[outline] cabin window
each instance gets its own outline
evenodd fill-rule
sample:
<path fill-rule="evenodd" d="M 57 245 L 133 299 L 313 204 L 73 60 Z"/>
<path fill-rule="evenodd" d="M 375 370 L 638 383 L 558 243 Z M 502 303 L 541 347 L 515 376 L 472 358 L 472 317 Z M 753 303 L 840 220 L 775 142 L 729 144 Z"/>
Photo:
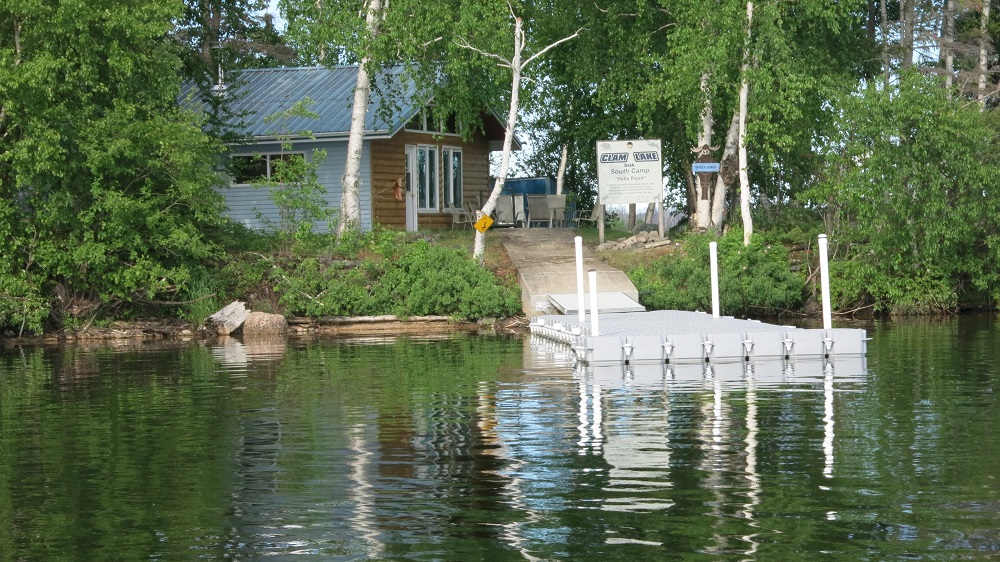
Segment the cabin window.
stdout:
<path fill-rule="evenodd" d="M 437 147 L 419 145 L 415 148 L 416 160 L 415 172 L 416 178 L 418 209 L 422 211 L 438 211 L 438 176 Z"/>
<path fill-rule="evenodd" d="M 440 134 L 457 135 L 458 131 L 457 120 L 453 114 L 444 119 L 439 118 L 434 115 L 434 107 L 422 109 L 404 126 L 405 130 Z"/>
<path fill-rule="evenodd" d="M 271 181 L 278 181 L 278 170 L 281 162 L 291 162 L 297 159 L 301 161 L 305 158 L 304 152 L 294 153 L 258 154 L 250 155 L 235 155 L 231 157 L 231 167 L 234 183 L 243 185 L 256 182 Z"/>
<path fill-rule="evenodd" d="M 446 208 L 461 208 L 463 201 L 463 156 L 460 148 L 450 147 L 445 147 L 442 149 L 443 171 L 443 203 Z"/>

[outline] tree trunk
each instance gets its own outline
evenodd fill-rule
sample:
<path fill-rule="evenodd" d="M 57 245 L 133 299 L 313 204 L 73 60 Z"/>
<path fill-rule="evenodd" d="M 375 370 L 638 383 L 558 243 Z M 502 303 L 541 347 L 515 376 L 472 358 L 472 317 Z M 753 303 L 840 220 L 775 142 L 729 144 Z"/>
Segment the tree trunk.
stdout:
<path fill-rule="evenodd" d="M 344 176 L 342 182 L 341 212 L 337 229 L 338 240 L 349 230 L 361 231 L 360 187 L 360 171 L 364 139 L 365 121 L 367 113 L 370 94 L 370 79 L 367 68 L 370 61 L 369 57 L 363 57 L 359 63 L 354 95 L 350 132 L 348 142 Z M 378 32 L 378 26 L 382 10 L 382 0 L 369 0 L 367 4 L 366 25 L 373 38 Z"/>
<path fill-rule="evenodd" d="M 955 40 L 955 0 L 945 0 L 943 16 L 943 26 L 940 50 L 943 55 L 944 68 L 947 93 L 949 99 L 951 98 L 954 78 L 954 56 L 953 47 Z"/>
<path fill-rule="evenodd" d="M 747 73 L 749 69 L 750 55 L 750 43 L 752 26 L 753 2 L 747 2 L 747 31 L 746 36 L 747 46 L 744 54 L 743 73 L 739 101 L 739 173 L 741 192 L 741 211 L 744 229 L 744 245 L 749 245 L 753 230 L 753 225 L 750 213 L 750 195 L 747 168 L 746 135 L 746 123 L 749 87 Z"/>
<path fill-rule="evenodd" d="M 989 31 L 988 27 L 992 0 L 982 0 L 982 6 L 980 26 L 979 53 L 978 70 L 979 74 L 978 91 L 977 98 L 979 105 L 980 111 L 985 111 L 986 105 L 986 93 L 988 62 L 987 58 L 988 54 Z"/>
<path fill-rule="evenodd" d="M 568 147 L 567 143 L 562 145 L 560 162 L 557 173 L 556 184 L 556 194 L 558 195 L 563 193 L 563 186 L 564 180 L 568 157 Z"/>
<path fill-rule="evenodd" d="M 644 224 L 652 224 L 655 218 L 656 207 L 660 204 L 660 200 L 656 202 L 652 202 L 648 204 L 644 218 Z"/>
<path fill-rule="evenodd" d="M 627 230 L 631 231 L 635 229 L 637 218 L 637 204 L 633 203 L 630 203 L 628 209 L 628 217 L 626 227 Z"/>
<path fill-rule="evenodd" d="M 883 76 L 886 93 L 889 91 L 891 79 L 891 60 L 889 48 L 889 36 L 888 23 L 887 0 L 880 0 L 881 30 L 882 53 L 883 67 Z"/>
<path fill-rule="evenodd" d="M 514 41 L 514 50 L 510 65 L 512 72 L 511 96 L 504 137 L 500 168 L 492 192 L 477 216 L 489 215 L 494 211 L 496 204 L 504 185 L 510 162 L 510 156 L 519 102 L 519 91 L 522 68 L 522 52 L 524 44 L 524 38 L 522 28 L 523 24 L 521 18 L 515 18 Z M 485 233 L 477 230 L 475 235 L 473 257 L 474 261 L 481 264 L 484 260 L 485 246 Z"/>
<path fill-rule="evenodd" d="M 522 61 L 522 54 L 525 43 L 525 35 L 523 29 L 523 20 L 519 17 L 515 17 L 513 55 L 508 65 L 511 69 L 512 73 L 511 96 L 503 143 L 500 167 L 492 192 L 482 208 L 477 214 L 477 218 L 491 214 L 494 210 L 498 199 L 503 188 L 510 164 L 510 156 L 516 122 L 519 103 L 519 91 L 523 67 L 549 50 L 562 43 L 578 36 L 579 30 L 573 34 L 548 45 L 526 60 Z M 474 243 L 473 258 L 478 264 L 483 264 L 485 249 L 485 233 L 477 230 Z M 500 58 L 498 55 L 482 52 L 467 43 L 463 46 L 495 58 Z"/>
<path fill-rule="evenodd" d="M 901 16 L 901 41 L 902 55 L 901 65 L 904 70 L 912 67 L 914 54 L 915 14 L 915 8 L 914 4 L 916 0 L 901 0 L 900 4 Z"/>
<path fill-rule="evenodd" d="M 325 44 L 321 42 L 319 46 L 318 54 L 319 58 L 318 63 L 321 65 L 325 64 L 326 55 Z M 315 0 L 315 5 L 317 12 L 317 18 L 323 18 L 323 9 L 322 0 Z"/>
<path fill-rule="evenodd" d="M 711 225 L 711 185 L 702 181 L 706 177 L 711 177 L 705 174 L 694 174 L 695 215 L 689 220 L 689 224 L 695 231 L 707 231 Z M 698 139 L 698 148 L 711 146 L 714 122 L 712 102 L 708 86 L 709 74 L 705 73 L 701 76 L 700 87 L 705 99 L 705 103 L 701 115 L 701 132 Z"/>
<path fill-rule="evenodd" d="M 735 182 L 738 177 L 739 161 L 738 157 L 739 137 L 739 111 L 734 109 L 723 150 L 723 154 L 720 163 L 720 171 L 716 178 L 716 183 L 714 191 L 714 198 L 712 204 L 712 221 L 716 234 L 721 234 L 723 226 L 727 217 L 727 204 L 729 187 Z"/>

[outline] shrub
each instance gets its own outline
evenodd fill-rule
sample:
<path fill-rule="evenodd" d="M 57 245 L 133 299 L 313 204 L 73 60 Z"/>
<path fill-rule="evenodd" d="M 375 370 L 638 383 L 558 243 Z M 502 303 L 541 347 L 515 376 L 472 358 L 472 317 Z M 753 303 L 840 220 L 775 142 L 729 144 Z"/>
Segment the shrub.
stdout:
<path fill-rule="evenodd" d="M 719 240 L 719 266 L 720 308 L 726 314 L 773 314 L 799 308 L 804 301 L 803 289 L 804 280 L 790 270 L 787 250 L 782 245 L 771 243 L 759 233 L 747 247 L 742 244 L 742 232 L 734 230 Z M 706 235 L 690 236 L 678 252 L 664 256 L 627 272 L 640 293 L 643 304 L 654 309 L 711 310 L 711 300 L 709 244 L 714 238 Z"/>
<path fill-rule="evenodd" d="M 488 317 L 509 317 L 521 312 L 518 288 L 504 286 L 487 270 L 477 265 L 464 250 L 430 244 L 425 240 L 389 230 L 377 229 L 369 233 L 347 235 L 335 246 L 330 259 L 309 258 L 276 267 L 270 274 L 281 303 L 289 314 L 312 316 L 394 314 L 402 316 L 444 315 L 466 320 Z"/>

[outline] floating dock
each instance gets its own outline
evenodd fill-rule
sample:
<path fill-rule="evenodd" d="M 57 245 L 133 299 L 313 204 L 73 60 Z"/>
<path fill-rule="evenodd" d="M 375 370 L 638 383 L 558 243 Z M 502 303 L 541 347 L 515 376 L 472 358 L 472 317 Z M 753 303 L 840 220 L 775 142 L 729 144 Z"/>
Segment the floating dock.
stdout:
<path fill-rule="evenodd" d="M 844 328 L 828 329 L 807 329 L 725 317 L 714 318 L 709 313 L 677 311 L 652 311 L 603 314 L 599 316 L 599 335 L 590 334 L 590 324 L 578 322 L 578 315 L 550 315 L 533 317 L 530 326 L 531 333 L 545 339 L 564 344 L 573 350 L 578 361 L 588 364 L 625 364 L 731 362 L 740 361 L 831 357 L 836 356 L 862 356 L 866 354 L 868 337 L 865 330 Z"/>

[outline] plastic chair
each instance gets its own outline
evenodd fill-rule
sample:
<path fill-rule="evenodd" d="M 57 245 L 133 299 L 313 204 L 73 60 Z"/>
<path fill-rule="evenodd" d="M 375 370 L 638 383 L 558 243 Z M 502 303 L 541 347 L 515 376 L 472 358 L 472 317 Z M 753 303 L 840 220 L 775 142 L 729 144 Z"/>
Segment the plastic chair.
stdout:
<path fill-rule="evenodd" d="M 550 220 L 550 227 L 556 225 L 563 226 L 565 219 L 566 194 L 561 194 L 557 195 L 546 195 L 546 203 L 549 210 Z"/>
<path fill-rule="evenodd" d="M 601 217 L 601 209 L 598 205 L 589 210 L 579 210 L 575 212 L 571 222 L 573 222 L 576 227 L 579 227 L 581 222 L 588 222 L 593 223 L 596 227 L 596 223 Z"/>
<path fill-rule="evenodd" d="M 540 226 L 546 224 L 551 228 L 551 212 L 546 200 L 547 196 L 543 195 L 527 195 L 528 205 L 528 225 Z"/>

